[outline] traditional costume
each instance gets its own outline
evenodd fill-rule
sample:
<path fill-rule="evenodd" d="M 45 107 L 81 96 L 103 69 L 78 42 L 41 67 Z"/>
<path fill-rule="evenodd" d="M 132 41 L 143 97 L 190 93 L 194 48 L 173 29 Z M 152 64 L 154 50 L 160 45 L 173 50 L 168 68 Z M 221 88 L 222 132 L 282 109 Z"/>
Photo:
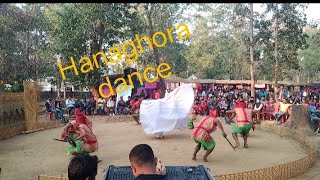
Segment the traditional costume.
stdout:
<path fill-rule="evenodd" d="M 214 140 L 211 136 L 210 134 L 214 132 L 216 130 L 217 124 L 217 120 L 216 118 L 218 114 L 216 110 L 212 110 L 210 114 L 210 116 L 206 117 L 203 118 L 192 132 L 192 136 L 194 140 L 196 143 L 200 143 L 203 149 L 205 150 L 209 150 L 214 148 L 216 144 Z"/>
<path fill-rule="evenodd" d="M 252 111 L 253 110 L 239 107 L 234 108 L 234 109 L 236 116 L 236 122 L 234 123 L 232 123 L 232 133 L 236 133 L 235 134 L 239 133 L 244 134 L 248 134 L 252 127 L 252 123 L 251 125 L 252 119 Z"/>
<path fill-rule="evenodd" d="M 187 126 L 191 129 L 194 129 L 194 124 L 192 123 L 196 120 L 196 116 L 195 112 L 192 112 L 189 117 Z"/>
<path fill-rule="evenodd" d="M 188 84 L 183 84 L 171 92 L 165 97 L 161 99 L 153 100 L 143 100 L 140 107 L 140 121 L 144 130 L 145 134 L 154 134 L 159 138 L 163 137 L 163 133 L 166 132 L 171 131 L 175 129 L 186 129 L 188 128 L 187 124 L 187 120 L 191 110 L 193 103 L 194 92 L 192 86 Z"/>
<path fill-rule="evenodd" d="M 84 153 L 88 153 L 95 152 L 98 148 L 98 144 L 96 136 L 93 134 L 92 129 L 92 122 L 88 121 L 87 118 L 83 112 L 81 112 L 79 108 L 76 108 L 74 113 L 76 117 L 76 119 L 77 120 L 69 122 L 73 125 L 70 127 L 68 127 L 67 131 L 69 135 L 70 136 L 74 139 L 75 139 L 82 135 L 80 129 L 84 131 L 85 135 L 80 139 L 75 141 L 76 146 L 70 146 L 68 149 L 68 155 Z"/>

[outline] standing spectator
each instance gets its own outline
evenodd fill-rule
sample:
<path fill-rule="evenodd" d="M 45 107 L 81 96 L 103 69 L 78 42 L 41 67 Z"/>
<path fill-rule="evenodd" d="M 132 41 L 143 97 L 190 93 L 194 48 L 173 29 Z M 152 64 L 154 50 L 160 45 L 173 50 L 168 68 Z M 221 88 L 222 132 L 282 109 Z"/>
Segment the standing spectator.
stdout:
<path fill-rule="evenodd" d="M 98 100 L 97 101 L 97 112 L 100 116 L 101 115 L 105 113 L 105 100 L 100 96 Z"/>

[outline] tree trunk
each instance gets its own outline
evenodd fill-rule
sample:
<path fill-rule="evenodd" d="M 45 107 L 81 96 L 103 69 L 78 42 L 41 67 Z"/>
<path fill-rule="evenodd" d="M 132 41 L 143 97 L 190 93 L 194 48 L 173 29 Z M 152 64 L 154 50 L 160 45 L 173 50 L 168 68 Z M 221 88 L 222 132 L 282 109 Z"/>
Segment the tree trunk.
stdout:
<path fill-rule="evenodd" d="M 274 84 L 275 100 L 279 99 L 277 98 L 278 88 L 278 73 L 279 69 L 278 65 L 279 67 L 278 56 L 278 4 L 276 4 L 276 9 L 275 26 L 275 55 L 274 53 L 275 57 L 275 63 L 274 80 Z"/>
<path fill-rule="evenodd" d="M 250 3 L 250 57 L 251 61 L 250 68 L 251 84 L 251 96 L 255 97 L 255 88 L 254 71 L 254 52 L 253 35 L 253 3 Z"/>
<path fill-rule="evenodd" d="M 64 91 L 64 100 L 66 100 L 66 81 L 63 81 Z"/>
<path fill-rule="evenodd" d="M 291 128 L 301 131 L 308 134 L 313 134 L 313 131 L 311 127 L 310 126 L 309 120 L 310 118 L 310 112 L 309 108 L 305 106 L 301 106 L 293 105 L 292 108 L 291 113 L 288 120 L 283 124 L 284 127 Z"/>
<path fill-rule="evenodd" d="M 92 86 L 91 85 L 90 90 L 92 94 L 92 95 L 96 101 L 98 100 L 100 95 L 99 94 L 98 88 L 94 86 Z"/>
<path fill-rule="evenodd" d="M 152 12 L 152 4 L 150 3 L 148 3 L 147 11 L 146 16 L 146 20 L 149 27 L 148 30 L 149 36 L 152 37 L 152 36 L 154 33 L 153 29 L 152 16 L 151 18 Z M 161 96 L 164 97 L 165 93 L 166 87 L 164 79 L 158 76 L 158 77 L 160 81 Z M 156 46 L 153 46 L 154 51 L 153 52 L 154 55 L 156 59 L 156 64 L 158 67 L 160 63 L 160 59 L 158 50 Z M 152 42 L 151 38 L 150 40 Z"/>
<path fill-rule="evenodd" d="M 60 93 L 61 83 L 58 79 L 56 85 L 57 83 L 57 90 L 56 88 L 57 93 L 57 97 L 60 97 Z"/>

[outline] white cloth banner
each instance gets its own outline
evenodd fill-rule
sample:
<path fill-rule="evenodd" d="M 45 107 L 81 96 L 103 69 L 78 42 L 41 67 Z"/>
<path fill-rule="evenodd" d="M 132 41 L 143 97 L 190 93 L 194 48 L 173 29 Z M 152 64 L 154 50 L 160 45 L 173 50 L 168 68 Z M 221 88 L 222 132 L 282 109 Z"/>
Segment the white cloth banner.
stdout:
<path fill-rule="evenodd" d="M 176 129 L 187 129 L 187 119 L 193 105 L 194 99 L 194 92 L 191 84 L 185 84 L 180 86 L 175 89 L 162 99 L 152 100 L 143 100 L 140 106 L 140 121 L 145 133 L 148 134 L 152 134 L 160 132 L 167 132 Z"/>

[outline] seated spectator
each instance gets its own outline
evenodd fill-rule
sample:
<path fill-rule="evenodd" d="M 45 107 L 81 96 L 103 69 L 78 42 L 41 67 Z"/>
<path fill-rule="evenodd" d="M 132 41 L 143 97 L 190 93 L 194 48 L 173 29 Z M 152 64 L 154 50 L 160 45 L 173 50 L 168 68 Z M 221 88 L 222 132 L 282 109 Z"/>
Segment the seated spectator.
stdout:
<path fill-rule="evenodd" d="M 248 101 L 247 108 L 250 109 L 254 109 L 254 97 L 250 97 Z"/>
<path fill-rule="evenodd" d="M 161 180 L 165 180 L 167 175 L 163 175 L 157 174 L 157 167 L 158 161 L 156 157 L 154 157 L 154 154 L 152 149 L 149 145 L 145 144 L 139 144 L 133 148 L 129 154 L 129 158 L 133 174 L 136 177 L 135 180 L 140 180 L 149 179 L 155 180 L 153 179 Z"/>
<path fill-rule="evenodd" d="M 128 96 L 128 100 L 125 102 L 125 106 L 129 108 L 130 110 L 131 108 L 131 103 L 130 103 L 132 99 L 131 96 Z"/>
<path fill-rule="evenodd" d="M 120 99 L 117 104 L 117 114 L 123 114 L 123 113 L 125 106 L 125 101 L 123 100 L 123 96 L 120 96 Z"/>
<path fill-rule="evenodd" d="M 81 111 L 84 111 L 87 112 L 85 111 L 88 105 L 88 102 L 85 96 L 82 97 L 84 98 L 80 101 L 81 105 Z"/>
<path fill-rule="evenodd" d="M 137 100 L 134 99 L 136 98 L 131 97 L 130 102 L 130 109 L 132 109 L 132 107 L 133 107 Z"/>
<path fill-rule="evenodd" d="M 108 97 L 107 104 L 107 111 L 109 114 L 109 116 L 114 115 L 116 115 L 114 113 L 114 109 L 115 103 L 112 99 L 111 96 L 109 99 Z"/>
<path fill-rule="evenodd" d="M 93 96 L 92 96 L 88 103 L 86 107 L 86 113 L 89 115 L 94 114 L 94 111 L 96 107 L 96 101 L 95 101 Z"/>
<path fill-rule="evenodd" d="M 310 118 L 310 124 L 312 128 L 315 132 L 316 133 L 320 133 L 320 117 L 316 115 L 318 114 L 317 113 L 319 114 L 320 111 L 317 111 L 315 107 L 316 106 L 312 106 L 311 108 L 310 106 L 310 113 L 311 111 Z"/>
<path fill-rule="evenodd" d="M 57 120 L 62 119 L 63 115 L 63 113 L 60 109 L 56 108 L 55 109 L 53 105 L 52 107 L 52 98 L 49 98 L 45 103 L 45 105 L 47 112 L 52 112 Z M 50 118 L 51 120 L 51 117 Z"/>
<path fill-rule="evenodd" d="M 255 119 L 254 122 L 259 123 L 260 123 L 262 108 L 263 108 L 263 104 L 261 103 L 259 99 L 256 99 L 256 102 L 254 106 L 254 110 L 257 110 L 257 113 L 253 114 L 253 118 Z"/>
<path fill-rule="evenodd" d="M 303 96 L 301 103 L 303 105 L 308 107 L 309 105 L 309 104 L 306 98 L 304 97 Z"/>
<path fill-rule="evenodd" d="M 97 112 L 100 116 L 101 115 L 105 113 L 105 100 L 100 96 L 98 100 L 97 101 Z"/>
<path fill-rule="evenodd" d="M 75 103 L 70 96 L 66 99 L 66 105 L 69 115 L 71 115 L 74 108 Z"/>
<path fill-rule="evenodd" d="M 57 108 L 61 110 L 61 112 L 63 107 L 60 97 L 57 97 L 55 100 L 55 106 L 56 110 Z"/>
<path fill-rule="evenodd" d="M 267 101 L 266 102 L 265 97 L 261 97 L 261 100 L 260 101 L 263 106 L 265 105 Z"/>
<path fill-rule="evenodd" d="M 141 89 L 140 96 L 141 97 L 145 98 L 146 96 L 146 95 L 143 89 L 142 91 Z"/>
<path fill-rule="evenodd" d="M 87 154 L 80 154 L 73 157 L 68 166 L 68 179 L 71 180 L 94 180 L 97 174 L 98 164 L 98 157 L 96 156 L 91 156 Z"/>
<path fill-rule="evenodd" d="M 263 104 L 259 101 L 261 100 L 257 99 L 255 104 L 254 109 L 255 110 L 261 111 L 263 107 Z"/>
<path fill-rule="evenodd" d="M 130 112 L 131 107 L 130 102 L 131 98 L 132 97 L 128 96 L 128 100 L 126 101 L 125 102 L 124 111 L 123 109 L 123 114 L 129 114 Z"/>
<path fill-rule="evenodd" d="M 279 113 L 277 113 L 275 114 L 276 122 L 276 123 L 280 124 L 280 120 L 282 116 L 285 116 L 289 109 L 292 105 L 293 104 L 288 103 L 288 100 L 284 98 L 282 103 L 281 101 L 280 104 L 280 109 Z"/>

